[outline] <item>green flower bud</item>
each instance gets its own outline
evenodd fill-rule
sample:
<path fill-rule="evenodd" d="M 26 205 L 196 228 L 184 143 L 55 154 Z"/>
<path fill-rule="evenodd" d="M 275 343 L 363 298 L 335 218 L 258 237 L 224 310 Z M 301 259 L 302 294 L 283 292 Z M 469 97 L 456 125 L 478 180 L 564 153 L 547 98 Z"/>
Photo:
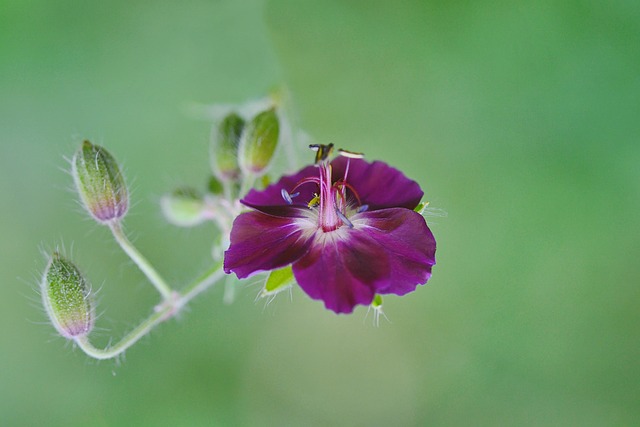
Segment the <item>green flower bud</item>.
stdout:
<path fill-rule="evenodd" d="M 271 108 L 255 116 L 247 126 L 244 131 L 240 142 L 239 151 L 239 157 L 240 167 L 246 175 L 260 176 L 266 172 L 277 146 L 279 135 L 279 121 L 275 109 Z"/>
<path fill-rule="evenodd" d="M 230 181 L 237 180 L 240 175 L 240 171 L 238 163 L 238 146 L 245 123 L 243 119 L 235 113 L 229 113 L 222 121 L 217 128 L 212 131 L 211 146 L 210 152 L 212 169 L 218 178 L 222 181 Z"/>
<path fill-rule="evenodd" d="M 205 204 L 202 198 L 194 189 L 188 188 L 183 188 L 176 190 L 169 194 L 165 195 L 161 198 L 161 209 L 167 221 L 176 226 L 188 227 L 197 225 L 204 221 L 205 218 L 203 214 L 205 209 Z"/>
<path fill-rule="evenodd" d="M 72 160 L 72 172 L 77 190 L 84 206 L 99 223 L 106 223 L 118 221 L 126 214 L 128 207 L 128 192 L 124 178 L 117 163 L 110 153 L 103 148 L 85 140 L 80 148 L 75 154 Z"/>
<path fill-rule="evenodd" d="M 63 258 L 55 251 L 44 273 L 41 285 L 41 292 L 45 308 L 49 317 L 57 331 L 65 338 L 72 339 L 85 336 L 92 330 L 94 322 L 94 310 L 89 285 L 75 265 Z"/>

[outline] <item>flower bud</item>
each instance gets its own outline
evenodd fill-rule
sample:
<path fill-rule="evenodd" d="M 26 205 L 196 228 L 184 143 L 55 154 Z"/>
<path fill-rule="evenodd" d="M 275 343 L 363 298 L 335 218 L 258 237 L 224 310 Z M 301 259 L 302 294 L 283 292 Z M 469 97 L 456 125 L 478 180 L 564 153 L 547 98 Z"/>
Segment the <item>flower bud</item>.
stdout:
<path fill-rule="evenodd" d="M 41 292 L 45 308 L 49 317 L 57 331 L 65 338 L 72 339 L 85 336 L 92 330 L 94 321 L 94 312 L 89 285 L 77 268 L 69 261 L 61 257 L 58 252 L 54 252 L 44 274 L 41 285 Z"/>
<path fill-rule="evenodd" d="M 205 220 L 203 213 L 205 209 L 205 204 L 202 198 L 194 189 L 188 188 L 183 188 L 176 190 L 169 194 L 164 195 L 161 199 L 161 208 L 164 215 L 168 222 L 177 226 L 188 227 L 197 225 Z"/>
<path fill-rule="evenodd" d="M 240 142 L 239 151 L 239 158 L 240 166 L 243 172 L 248 175 L 260 176 L 265 173 L 277 146 L 279 134 L 279 121 L 275 109 L 271 108 L 255 116 L 247 126 L 244 131 Z"/>
<path fill-rule="evenodd" d="M 111 154 L 103 148 L 85 140 L 80 148 L 75 154 L 72 160 L 72 172 L 77 190 L 84 206 L 99 223 L 106 223 L 118 221 L 126 214 L 128 207 L 128 192 L 124 178 L 117 163 Z"/>
<path fill-rule="evenodd" d="M 232 112 L 225 117 L 219 125 L 213 128 L 211 142 L 211 161 L 212 169 L 218 178 L 222 181 L 233 181 L 239 179 L 240 171 L 238 164 L 238 146 L 245 123 L 243 119 L 237 114 Z"/>

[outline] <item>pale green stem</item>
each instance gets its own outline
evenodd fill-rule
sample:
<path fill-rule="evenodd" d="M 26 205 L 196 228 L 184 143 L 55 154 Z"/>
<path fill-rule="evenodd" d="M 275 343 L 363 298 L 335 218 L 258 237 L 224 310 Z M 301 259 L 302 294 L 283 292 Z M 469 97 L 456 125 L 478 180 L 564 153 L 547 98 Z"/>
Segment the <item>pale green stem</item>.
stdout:
<path fill-rule="evenodd" d="M 171 288 L 149 262 L 127 238 L 119 222 L 115 222 L 109 225 L 115 239 L 124 251 L 134 262 L 156 288 L 162 296 L 165 301 L 170 299 L 173 292 Z"/>
<path fill-rule="evenodd" d="M 239 194 L 239 198 L 243 197 L 253 188 L 256 178 L 252 173 L 247 173 L 242 182 Z"/>
<path fill-rule="evenodd" d="M 88 355 L 96 359 L 104 360 L 116 357 L 121 354 L 152 330 L 156 326 L 174 315 L 191 300 L 214 284 L 219 279 L 224 275 L 221 264 L 217 264 L 189 285 L 185 287 L 181 293 L 172 293 L 173 300 L 168 299 L 162 304 L 156 308 L 156 311 L 114 345 L 104 349 L 97 348 L 90 343 L 88 336 L 79 337 L 74 340 L 82 350 Z"/>
<path fill-rule="evenodd" d="M 88 336 L 76 338 L 75 341 L 82 350 L 88 355 L 96 359 L 103 360 L 113 358 L 121 354 L 145 335 L 158 324 L 162 322 L 170 312 L 173 307 L 167 307 L 162 310 L 156 312 L 151 315 L 137 327 L 130 332 L 116 344 L 105 349 L 100 349 L 93 346 L 89 341 Z"/>
<path fill-rule="evenodd" d="M 222 268 L 222 264 L 219 263 L 206 272 L 191 284 L 185 287 L 181 292 L 178 300 L 178 304 L 180 307 L 185 305 L 202 292 L 206 290 L 222 277 L 225 275 L 225 274 Z"/>

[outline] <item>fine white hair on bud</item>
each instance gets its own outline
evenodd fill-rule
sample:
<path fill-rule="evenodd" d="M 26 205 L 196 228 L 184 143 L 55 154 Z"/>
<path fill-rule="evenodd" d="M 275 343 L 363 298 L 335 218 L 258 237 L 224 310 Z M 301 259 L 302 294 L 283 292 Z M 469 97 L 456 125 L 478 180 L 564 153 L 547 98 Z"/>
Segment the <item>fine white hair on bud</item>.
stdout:
<path fill-rule="evenodd" d="M 129 202 L 129 193 L 119 166 L 113 156 L 104 148 L 85 140 L 75 154 L 72 160 L 72 173 L 77 191 L 84 206 L 96 221 L 105 224 L 112 223 L 120 220 L 127 213 Z"/>
<path fill-rule="evenodd" d="M 54 252 L 51 257 L 44 273 L 41 283 L 41 293 L 44 306 L 50 320 L 60 335 L 68 339 L 74 339 L 86 336 L 93 328 L 95 315 L 90 286 L 77 267 L 68 260 L 62 257 L 58 252 Z"/>

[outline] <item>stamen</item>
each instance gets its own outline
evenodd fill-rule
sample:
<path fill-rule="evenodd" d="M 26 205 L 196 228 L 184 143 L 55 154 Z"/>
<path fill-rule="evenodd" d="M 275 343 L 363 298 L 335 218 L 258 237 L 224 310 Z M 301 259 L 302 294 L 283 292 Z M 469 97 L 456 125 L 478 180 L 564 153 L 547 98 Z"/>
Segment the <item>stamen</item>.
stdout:
<path fill-rule="evenodd" d="M 311 208 L 319 204 L 320 200 L 320 199 L 319 195 L 314 193 L 314 196 L 308 204 L 308 207 Z"/>
<path fill-rule="evenodd" d="M 357 213 L 361 213 L 367 211 L 369 207 L 369 205 L 365 204 L 360 206 L 359 206 L 356 211 Z"/>
<path fill-rule="evenodd" d="M 316 152 L 315 163 L 316 164 L 326 160 L 329 157 L 333 150 L 334 145 L 335 144 L 331 143 L 327 145 L 321 144 L 309 144 L 309 148 Z"/>
<path fill-rule="evenodd" d="M 364 158 L 364 153 L 354 152 L 342 149 L 338 149 L 338 151 L 339 155 L 344 157 L 356 159 L 360 159 Z"/>
<path fill-rule="evenodd" d="M 350 228 L 354 228 L 354 226 L 353 224 L 340 210 L 336 209 L 336 213 L 339 218 L 344 224 Z"/>
<path fill-rule="evenodd" d="M 281 193 L 282 197 L 286 203 L 290 205 L 293 203 L 291 195 L 283 188 L 282 190 L 281 188 Z"/>

